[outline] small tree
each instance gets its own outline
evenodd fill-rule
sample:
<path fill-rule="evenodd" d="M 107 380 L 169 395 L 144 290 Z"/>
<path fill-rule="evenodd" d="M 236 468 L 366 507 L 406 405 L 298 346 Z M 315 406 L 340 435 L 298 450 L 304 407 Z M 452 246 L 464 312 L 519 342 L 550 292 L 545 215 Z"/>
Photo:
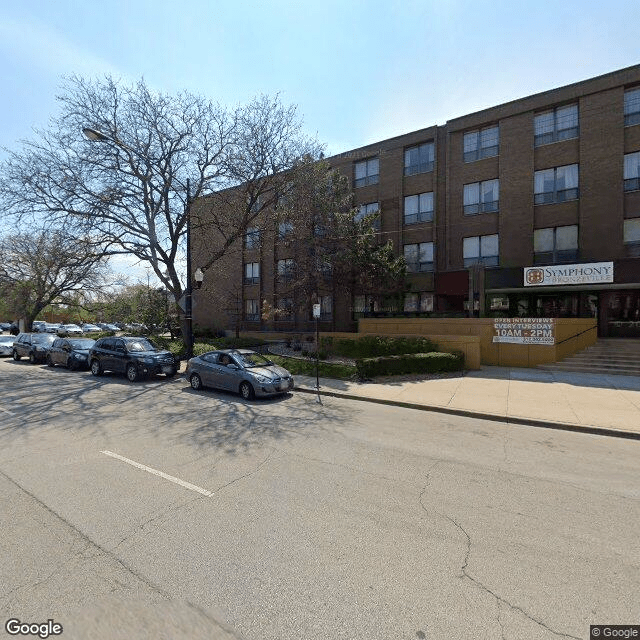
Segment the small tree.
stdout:
<path fill-rule="evenodd" d="M 24 318 L 27 330 L 31 329 L 32 323 L 44 309 L 55 301 L 64 303 L 78 297 L 85 298 L 104 287 L 108 271 L 102 244 L 88 237 L 76 237 L 63 230 L 54 228 L 44 228 L 34 231 L 13 233 L 0 239 L 0 294 L 14 311 L 16 316 Z"/>

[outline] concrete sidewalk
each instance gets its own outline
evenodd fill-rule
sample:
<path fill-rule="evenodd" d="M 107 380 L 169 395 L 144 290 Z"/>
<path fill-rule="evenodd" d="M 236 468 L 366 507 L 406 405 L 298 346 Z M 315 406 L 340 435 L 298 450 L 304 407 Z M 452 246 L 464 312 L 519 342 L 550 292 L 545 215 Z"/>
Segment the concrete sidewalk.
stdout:
<path fill-rule="evenodd" d="M 485 366 L 479 371 L 470 371 L 458 377 L 447 377 L 417 381 L 368 382 L 364 383 L 320 378 L 320 395 L 330 395 L 502 421 L 640 439 L 640 377 L 545 371 L 532 369 Z M 295 379 L 297 390 L 316 393 L 316 378 L 297 375 Z"/>

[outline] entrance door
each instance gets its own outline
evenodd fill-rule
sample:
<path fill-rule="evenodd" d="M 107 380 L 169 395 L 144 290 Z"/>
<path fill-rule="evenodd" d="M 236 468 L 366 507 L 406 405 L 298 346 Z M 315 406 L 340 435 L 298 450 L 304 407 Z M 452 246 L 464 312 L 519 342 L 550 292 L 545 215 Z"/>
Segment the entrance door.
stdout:
<path fill-rule="evenodd" d="M 602 316 L 599 329 L 603 337 L 627 337 L 640 338 L 640 290 L 627 290 L 625 291 L 609 291 L 603 298 L 603 302 L 600 306 Z"/>

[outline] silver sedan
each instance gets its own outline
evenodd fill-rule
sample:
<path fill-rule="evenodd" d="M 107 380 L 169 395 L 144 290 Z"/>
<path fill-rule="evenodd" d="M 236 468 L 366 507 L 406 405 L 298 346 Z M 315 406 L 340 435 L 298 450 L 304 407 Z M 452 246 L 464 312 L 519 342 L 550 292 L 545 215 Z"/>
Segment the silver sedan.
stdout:
<path fill-rule="evenodd" d="M 13 349 L 13 344 L 16 338 L 12 335 L 0 335 L 0 356 L 11 356 Z"/>
<path fill-rule="evenodd" d="M 227 349 L 225 350 L 212 351 L 190 359 L 187 364 L 186 375 L 193 389 L 198 390 L 206 386 L 239 393 L 245 399 L 283 394 L 293 389 L 294 383 L 292 375 L 285 369 L 275 364 L 263 356 L 253 351 L 244 349 Z"/>

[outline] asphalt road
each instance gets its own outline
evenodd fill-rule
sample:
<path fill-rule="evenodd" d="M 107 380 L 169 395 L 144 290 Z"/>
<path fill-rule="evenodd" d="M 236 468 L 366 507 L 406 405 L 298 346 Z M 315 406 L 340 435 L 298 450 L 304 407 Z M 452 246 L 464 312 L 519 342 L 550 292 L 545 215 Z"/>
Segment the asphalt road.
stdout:
<path fill-rule="evenodd" d="M 248 640 L 501 639 L 589 638 L 589 624 L 640 623 L 640 442 L 499 423 L 331 398 L 320 405 L 312 394 L 294 394 L 279 399 L 246 402 L 231 394 L 192 391 L 183 378 L 132 383 L 114 376 L 98 377 L 3 359 L 0 364 L 0 620 L 42 623 L 50 619 L 63 626 L 62 638 L 244 638 Z"/>

